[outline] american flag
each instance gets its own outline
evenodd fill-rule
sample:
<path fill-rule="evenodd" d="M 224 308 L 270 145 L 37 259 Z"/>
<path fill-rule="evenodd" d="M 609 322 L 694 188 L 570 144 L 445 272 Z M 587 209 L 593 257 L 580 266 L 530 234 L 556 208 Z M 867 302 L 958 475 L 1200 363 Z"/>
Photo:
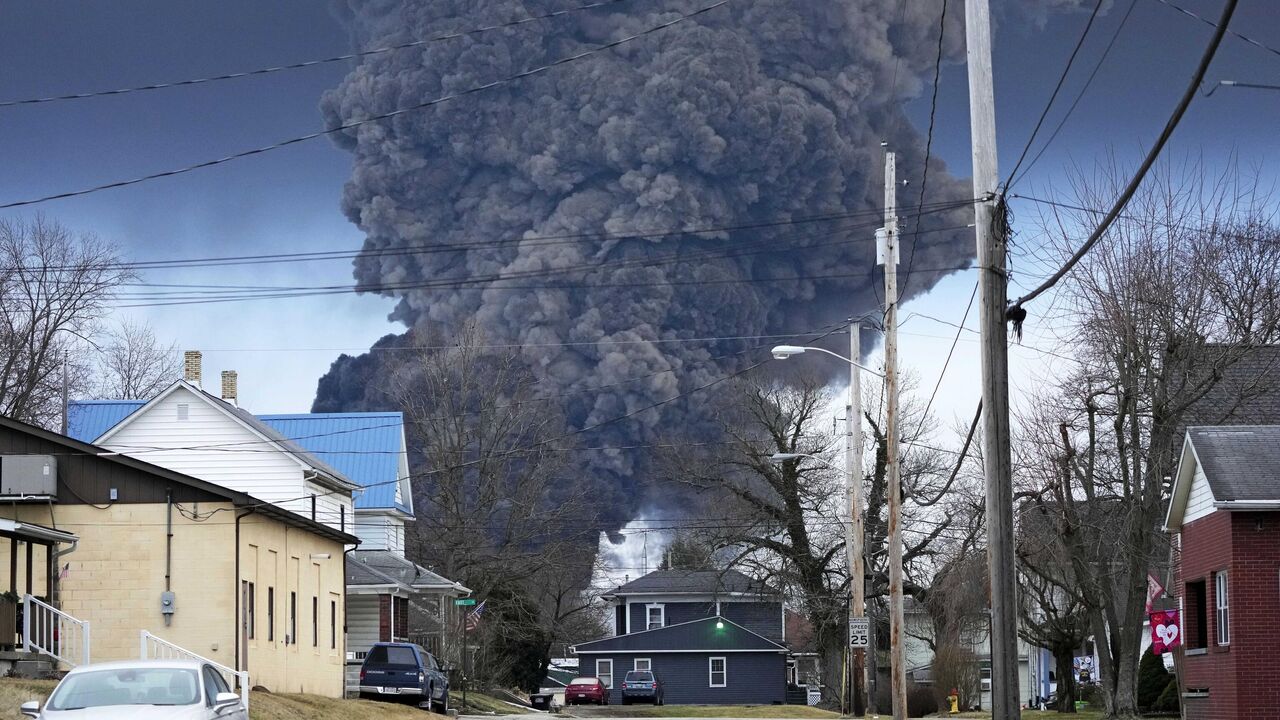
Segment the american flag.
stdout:
<path fill-rule="evenodd" d="M 475 631 L 479 626 L 481 620 L 481 616 L 485 609 L 486 601 L 482 601 L 476 606 L 474 610 L 467 614 L 465 621 L 467 631 Z"/>

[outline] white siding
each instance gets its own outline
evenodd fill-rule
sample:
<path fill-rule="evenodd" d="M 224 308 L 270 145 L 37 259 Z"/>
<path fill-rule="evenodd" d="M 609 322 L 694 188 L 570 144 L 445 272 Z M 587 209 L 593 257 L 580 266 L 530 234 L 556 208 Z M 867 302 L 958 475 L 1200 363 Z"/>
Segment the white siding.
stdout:
<path fill-rule="evenodd" d="M 312 518 L 312 505 L 311 496 L 315 495 L 315 520 L 337 529 L 341 529 L 345 507 L 346 531 L 351 532 L 351 525 L 353 518 L 353 505 L 350 497 L 308 481 L 304 486 L 304 499 L 293 498 L 288 502 L 278 503 L 283 507 L 307 518 Z"/>
<path fill-rule="evenodd" d="M 1206 516 L 1215 511 L 1214 505 L 1215 501 L 1207 479 L 1198 462 L 1188 496 L 1187 505 L 1183 521 L 1184 525 L 1198 519 Z"/>
<path fill-rule="evenodd" d="M 379 624 L 380 616 L 379 595 L 349 595 L 347 599 L 347 652 L 352 653 L 366 653 L 371 646 L 379 640 Z M 364 655 L 356 655 L 355 658 L 362 659 Z"/>
<path fill-rule="evenodd" d="M 303 469 L 291 456 L 278 452 L 263 452 L 274 447 L 263 442 L 259 436 L 181 386 L 154 406 L 138 414 L 105 442 L 103 446 L 148 462 L 272 502 L 294 499 L 305 494 Z M 187 420 L 178 420 L 179 405 L 187 406 Z M 211 449 L 184 449 L 192 446 L 224 446 Z M 149 450 L 156 447 L 176 449 L 159 451 Z"/>
<path fill-rule="evenodd" d="M 377 513 L 361 512 L 358 518 L 355 533 L 362 541 L 360 550 L 389 550 L 403 556 L 404 552 L 404 523 L 402 519 Z"/>

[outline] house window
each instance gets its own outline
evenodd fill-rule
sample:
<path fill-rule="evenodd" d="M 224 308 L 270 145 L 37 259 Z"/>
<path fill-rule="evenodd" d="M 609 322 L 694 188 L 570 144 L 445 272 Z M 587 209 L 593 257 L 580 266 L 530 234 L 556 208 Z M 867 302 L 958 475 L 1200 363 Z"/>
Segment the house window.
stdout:
<path fill-rule="evenodd" d="M 256 608 L 255 585 L 252 581 L 247 583 L 245 603 L 246 609 L 247 635 L 249 639 L 254 639 L 256 634 Z"/>
<path fill-rule="evenodd" d="M 980 668 L 980 685 L 981 691 L 986 692 L 991 691 L 992 685 L 992 669 L 989 662 L 984 662 Z"/>
<path fill-rule="evenodd" d="M 314 493 L 310 497 L 310 517 L 312 521 L 317 521 L 317 497 Z"/>
<path fill-rule="evenodd" d="M 318 611 L 319 613 L 318 597 L 314 596 L 313 595 L 312 613 L 313 647 L 319 647 L 319 636 Z"/>
<path fill-rule="evenodd" d="M 638 672 L 645 671 L 652 671 L 651 659 L 647 658 L 636 658 L 634 661 L 634 670 Z"/>
<path fill-rule="evenodd" d="M 665 626 L 665 606 L 660 604 L 647 606 L 647 616 L 646 629 L 651 630 L 661 628 Z"/>
<path fill-rule="evenodd" d="M 292 644 L 297 644 L 297 591 L 290 591 L 290 598 L 289 632 L 287 634 L 287 641 Z"/>
<path fill-rule="evenodd" d="M 1221 646 L 1229 645 L 1230 640 L 1229 629 L 1228 574 L 1224 571 L 1214 574 L 1215 596 L 1215 613 L 1216 635 L 1217 644 Z"/>
<path fill-rule="evenodd" d="M 726 657 L 711 657 L 709 660 L 709 687 L 716 688 L 720 688 L 727 687 L 727 661 Z"/>
<path fill-rule="evenodd" d="M 596 676 L 607 690 L 613 687 L 613 659 L 597 659 L 596 664 Z"/>
<path fill-rule="evenodd" d="M 267 598 L 267 640 L 274 642 L 274 609 L 275 605 L 274 598 L 274 587 L 269 586 Z"/>
<path fill-rule="evenodd" d="M 337 602 L 331 600 L 330 626 L 331 634 L 331 649 L 336 649 L 337 621 Z"/>
<path fill-rule="evenodd" d="M 345 518 L 346 514 L 344 505 L 340 505 L 340 531 L 345 533 Z"/>
<path fill-rule="evenodd" d="M 1206 584 L 1204 580 L 1198 580 L 1185 583 L 1185 626 L 1184 631 L 1188 649 L 1205 649 L 1208 645 L 1208 613 Z"/>

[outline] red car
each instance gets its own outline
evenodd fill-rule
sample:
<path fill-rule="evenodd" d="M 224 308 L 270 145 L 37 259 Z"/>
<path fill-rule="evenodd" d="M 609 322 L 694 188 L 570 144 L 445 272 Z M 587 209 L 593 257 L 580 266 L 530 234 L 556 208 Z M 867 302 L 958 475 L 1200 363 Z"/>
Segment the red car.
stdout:
<path fill-rule="evenodd" d="M 565 705 L 574 705 L 586 703 L 601 705 L 609 705 L 609 691 L 597 677 L 580 677 L 570 681 L 565 690 Z"/>

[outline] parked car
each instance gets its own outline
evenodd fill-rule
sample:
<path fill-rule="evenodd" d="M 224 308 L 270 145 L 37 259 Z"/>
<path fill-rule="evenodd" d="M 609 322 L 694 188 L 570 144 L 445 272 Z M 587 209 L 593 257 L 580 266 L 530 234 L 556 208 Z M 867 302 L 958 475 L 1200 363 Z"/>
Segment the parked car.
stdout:
<path fill-rule="evenodd" d="M 661 682 L 651 671 L 628 671 L 624 679 L 622 690 L 622 704 L 626 705 L 636 701 L 649 702 L 658 705 L 664 705 L 664 694 Z"/>
<path fill-rule="evenodd" d="M 599 679 L 594 677 L 579 677 L 570 681 L 565 690 L 565 705 L 576 705 L 586 703 L 601 705 L 609 705 L 609 691 Z"/>
<path fill-rule="evenodd" d="M 360 694 L 362 698 L 378 700 L 410 701 L 418 705 L 429 705 L 431 710 L 442 715 L 447 713 L 449 685 L 448 677 L 432 654 L 420 646 L 412 643 L 377 643 L 371 647 L 363 663 L 360 673 Z"/>
<path fill-rule="evenodd" d="M 140 660 L 86 665 L 71 670 L 58 684 L 42 707 L 38 701 L 25 702 L 20 708 L 21 715 L 42 720 L 248 720 L 241 697 L 232 691 L 221 673 L 209 664 L 195 661 L 146 661 Z"/>

